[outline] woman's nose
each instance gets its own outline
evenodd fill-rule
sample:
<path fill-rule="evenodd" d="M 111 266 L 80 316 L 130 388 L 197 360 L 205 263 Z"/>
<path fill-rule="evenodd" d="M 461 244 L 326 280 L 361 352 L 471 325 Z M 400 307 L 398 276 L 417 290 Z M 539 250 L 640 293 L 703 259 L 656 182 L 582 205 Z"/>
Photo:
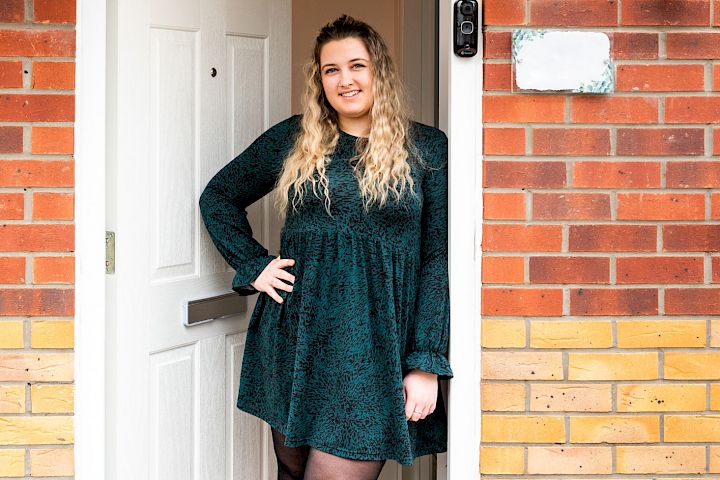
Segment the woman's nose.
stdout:
<path fill-rule="evenodd" d="M 350 72 L 346 70 L 341 70 L 341 77 L 340 82 L 341 86 L 348 86 L 352 83 L 351 72 Z"/>

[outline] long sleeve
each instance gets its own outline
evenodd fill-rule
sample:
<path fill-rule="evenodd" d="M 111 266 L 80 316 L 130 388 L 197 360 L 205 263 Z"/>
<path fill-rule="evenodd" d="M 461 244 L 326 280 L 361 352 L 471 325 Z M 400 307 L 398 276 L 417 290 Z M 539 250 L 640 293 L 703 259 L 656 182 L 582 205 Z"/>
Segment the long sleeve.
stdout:
<path fill-rule="evenodd" d="M 199 205 L 203 220 L 211 239 L 222 256 L 236 272 L 232 282 L 232 289 L 241 295 L 249 295 L 259 292 L 250 285 L 275 257 L 253 237 L 253 233 L 247 217 L 247 207 L 272 191 L 286 155 L 292 146 L 300 116 L 293 116 L 273 126 L 254 141 L 251 145 L 219 171 L 209 182 L 199 198 Z"/>
<path fill-rule="evenodd" d="M 403 369 L 418 369 L 437 374 L 440 379 L 448 379 L 454 376 L 447 357 L 450 311 L 449 304 L 448 245 L 448 185 L 447 136 L 436 129 L 431 141 L 431 148 L 427 151 L 425 159 L 431 168 L 427 172 L 422 185 L 423 199 L 421 222 L 421 251 L 419 280 L 414 318 L 410 319 L 406 352 L 403 362 Z"/>

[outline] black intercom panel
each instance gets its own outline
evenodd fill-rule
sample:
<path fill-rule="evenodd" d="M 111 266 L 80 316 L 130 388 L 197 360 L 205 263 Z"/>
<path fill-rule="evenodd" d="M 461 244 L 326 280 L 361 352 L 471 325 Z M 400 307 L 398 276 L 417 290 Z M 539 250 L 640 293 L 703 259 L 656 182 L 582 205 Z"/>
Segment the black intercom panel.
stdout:
<path fill-rule="evenodd" d="M 459 0 L 455 3 L 454 14 L 454 39 L 454 50 L 457 55 L 463 57 L 472 57 L 477 53 L 478 47 L 478 32 L 479 28 L 478 23 L 479 18 L 478 11 L 478 2 L 475 0 Z"/>

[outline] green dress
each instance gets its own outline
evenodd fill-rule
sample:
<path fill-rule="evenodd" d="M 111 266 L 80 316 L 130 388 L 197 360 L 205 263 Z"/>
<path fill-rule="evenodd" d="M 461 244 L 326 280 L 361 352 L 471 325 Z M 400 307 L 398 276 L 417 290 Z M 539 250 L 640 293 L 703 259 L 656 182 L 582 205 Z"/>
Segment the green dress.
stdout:
<path fill-rule="evenodd" d="M 448 380 L 453 374 L 447 358 L 449 331 L 449 298 L 447 232 L 447 138 L 439 129 L 413 122 L 410 130 L 426 165 L 410 160 L 417 197 L 405 193 L 398 204 L 391 194 L 384 208 L 374 205 L 365 213 L 352 160 L 357 138 L 343 131 L 326 169 L 329 185 L 332 218 L 325 209 L 323 192 L 313 193 L 311 185 L 297 213 L 289 209 L 281 234 L 280 257 L 294 259 L 296 264 L 285 269 L 296 277 L 292 292 L 276 290 L 284 300 L 282 305 L 261 292 L 249 321 L 236 407 L 267 422 L 286 436 L 285 446 L 307 445 L 335 455 L 362 460 L 392 459 L 410 465 L 415 457 L 447 450 L 447 418 L 440 388 L 435 411 L 420 422 L 406 421 L 402 379 L 409 370 L 418 368 Z M 225 260 L 237 271 L 231 287 L 241 295 L 259 293 L 249 285 L 275 257 L 253 238 L 245 209 L 271 191 L 299 129 L 300 115 L 295 115 L 271 127 L 212 178 L 200 197 L 200 208 L 208 233 Z"/>

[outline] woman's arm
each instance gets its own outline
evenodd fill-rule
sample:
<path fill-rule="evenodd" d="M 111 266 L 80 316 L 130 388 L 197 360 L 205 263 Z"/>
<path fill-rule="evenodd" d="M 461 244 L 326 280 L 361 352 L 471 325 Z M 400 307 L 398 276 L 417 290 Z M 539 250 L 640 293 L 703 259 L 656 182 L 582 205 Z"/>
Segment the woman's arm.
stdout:
<path fill-rule="evenodd" d="M 237 271 L 232 283 L 232 289 L 242 295 L 249 295 L 259 292 L 250 285 L 275 257 L 269 255 L 267 249 L 254 239 L 252 229 L 247 218 L 247 207 L 263 197 L 272 190 L 286 156 L 292 146 L 298 123 L 298 116 L 293 116 L 273 126 L 259 137 L 244 151 L 220 170 L 209 182 L 200 196 L 199 203 L 201 214 L 209 235 L 220 253 L 230 266 Z"/>

